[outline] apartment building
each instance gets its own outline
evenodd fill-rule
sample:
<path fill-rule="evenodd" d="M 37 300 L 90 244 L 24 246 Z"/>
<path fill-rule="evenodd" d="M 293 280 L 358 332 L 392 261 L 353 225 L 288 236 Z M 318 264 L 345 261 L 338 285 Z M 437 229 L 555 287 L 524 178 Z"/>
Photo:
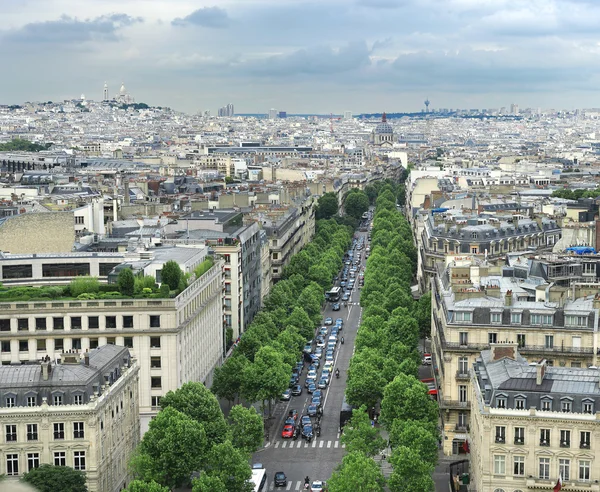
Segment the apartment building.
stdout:
<path fill-rule="evenodd" d="M 85 472 L 89 492 L 115 492 L 121 490 L 129 480 L 128 462 L 140 438 L 138 398 L 139 365 L 126 348 L 113 345 L 107 345 L 85 352 L 67 352 L 52 360 L 45 358 L 40 362 L 0 366 L 0 418 L 1 442 L 0 473 L 5 474 L 9 483 L 42 464 L 68 466 Z"/>
<path fill-rule="evenodd" d="M 85 351 L 108 345 L 126 346 L 139 363 L 139 401 L 142 434 L 146 431 L 150 420 L 158 411 L 161 396 L 189 381 L 201 381 L 210 384 L 213 369 L 222 362 L 224 343 L 223 308 L 224 261 L 218 259 L 211 269 L 193 282 L 175 298 L 161 299 L 143 298 L 100 300 L 42 300 L 23 302 L 0 302 L 0 359 L 3 364 L 18 364 L 39 360 L 48 356 L 52 362 L 69 350 Z"/>
<path fill-rule="evenodd" d="M 600 491 L 600 469 L 597 464 L 600 457 L 600 372 L 596 367 L 587 369 L 549 366 L 545 358 L 529 364 L 519 353 L 515 343 L 493 344 L 478 355 L 471 371 L 471 420 L 469 446 L 470 451 L 471 488 L 480 492 L 508 492 L 542 490 L 553 490 L 560 477 L 563 489 L 577 491 Z"/>
<path fill-rule="evenodd" d="M 467 437 L 470 410 L 469 395 L 469 368 L 481 351 L 489 348 L 490 344 L 502 342 L 514 342 L 518 344 L 520 353 L 533 359 L 546 358 L 547 364 L 562 367 L 582 368 L 598 364 L 600 342 L 598 331 L 600 300 L 586 284 L 569 288 L 550 284 L 536 277 L 524 279 L 515 277 L 512 267 L 492 266 L 489 262 L 466 256 L 448 256 L 445 265 L 438 264 L 438 275 L 432 283 L 432 349 L 434 356 L 434 373 L 438 387 L 444 438 L 444 451 L 447 455 L 459 453 Z"/>

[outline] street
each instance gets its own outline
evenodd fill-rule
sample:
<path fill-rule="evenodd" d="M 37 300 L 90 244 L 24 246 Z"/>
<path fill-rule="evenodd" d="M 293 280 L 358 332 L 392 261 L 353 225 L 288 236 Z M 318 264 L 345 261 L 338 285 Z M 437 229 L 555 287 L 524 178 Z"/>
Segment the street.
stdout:
<path fill-rule="evenodd" d="M 253 456 L 253 463 L 262 463 L 267 470 L 268 480 L 266 490 L 275 490 L 273 477 L 276 472 L 282 471 L 287 475 L 288 483 L 284 490 L 300 490 L 307 475 L 312 480 L 328 480 L 335 468 L 341 461 L 346 451 L 340 441 L 339 424 L 339 416 L 344 396 L 349 362 L 353 353 L 354 343 L 361 318 L 362 309 L 359 304 L 360 292 L 357 280 L 346 308 L 342 306 L 340 311 L 333 311 L 329 302 L 324 310 L 323 317 L 342 318 L 344 322 L 340 336 L 344 337 L 344 344 L 339 343 L 335 352 L 334 367 L 340 370 L 339 380 L 333 377 L 328 387 L 324 392 L 324 408 L 321 423 L 322 431 L 319 437 L 314 437 L 311 443 L 303 439 L 294 440 L 281 438 L 283 423 L 290 409 L 296 409 L 302 417 L 310 401 L 310 396 L 303 387 L 309 363 L 305 363 L 300 382 L 303 388 L 303 394 L 286 402 L 278 402 L 274 412 L 274 417 L 269 434 L 269 442 Z M 365 263 L 365 249 L 354 252 L 361 255 L 361 268 Z M 366 246 L 366 233 L 356 233 L 364 237 Z"/>

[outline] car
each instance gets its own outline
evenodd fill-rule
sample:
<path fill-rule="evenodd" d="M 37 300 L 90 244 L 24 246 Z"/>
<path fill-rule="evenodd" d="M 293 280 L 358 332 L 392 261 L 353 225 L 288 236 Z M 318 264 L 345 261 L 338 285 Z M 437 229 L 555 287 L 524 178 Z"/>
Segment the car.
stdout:
<path fill-rule="evenodd" d="M 320 362 L 319 358 L 313 355 L 311 361 L 311 367 L 314 366 L 315 370 L 319 367 L 320 363 Z"/>
<path fill-rule="evenodd" d="M 323 393 L 322 390 L 318 389 L 313 394 L 313 398 L 321 398 Z"/>
<path fill-rule="evenodd" d="M 339 332 L 338 327 L 334 327 L 331 332 L 331 335 L 329 336 L 333 335 L 337 336 L 338 332 Z"/>
<path fill-rule="evenodd" d="M 336 347 L 336 342 L 330 341 L 329 341 L 327 345 L 327 349 L 335 349 Z"/>
<path fill-rule="evenodd" d="M 312 424 L 310 425 L 305 425 L 302 429 L 302 437 L 307 438 L 312 438 L 313 436 L 313 429 Z"/>
<path fill-rule="evenodd" d="M 326 361 L 323 367 L 324 370 L 332 371 L 333 369 L 333 362 L 327 361 Z"/>
<path fill-rule="evenodd" d="M 291 424 L 289 425 L 295 425 L 295 421 L 293 417 L 290 417 L 288 416 L 285 421 L 284 424 L 285 425 Z"/>
<path fill-rule="evenodd" d="M 329 380 L 331 376 L 331 374 L 330 370 L 324 368 L 321 374 L 321 378 L 325 378 Z"/>
<path fill-rule="evenodd" d="M 323 389 L 325 389 L 326 388 L 328 384 L 328 380 L 325 378 L 321 378 L 317 384 L 318 388 Z"/>
<path fill-rule="evenodd" d="M 344 281 L 340 282 L 340 287 L 343 289 L 345 289 L 346 285 L 346 283 L 347 282 Z"/>
<path fill-rule="evenodd" d="M 316 404 L 314 405 L 320 406 L 321 404 L 321 397 L 316 397 L 312 396 L 314 397 L 311 400 L 311 404 Z"/>
<path fill-rule="evenodd" d="M 313 380 L 317 378 L 317 373 L 316 369 L 311 369 L 307 374 L 307 379 L 310 380 L 312 379 Z"/>
<path fill-rule="evenodd" d="M 294 396 L 300 396 L 302 393 L 302 386 L 298 384 L 297 384 L 293 386 L 291 390 L 291 395 Z"/>
<path fill-rule="evenodd" d="M 342 297 L 342 301 L 346 302 L 349 301 L 350 297 L 350 294 L 348 293 L 344 293 L 344 295 Z"/>
<path fill-rule="evenodd" d="M 317 348 L 321 348 L 325 346 L 326 345 L 325 340 L 323 337 L 319 337 L 321 338 L 317 339 Z"/>
<path fill-rule="evenodd" d="M 431 365 L 432 363 L 432 358 L 431 354 L 427 353 L 426 352 L 423 356 L 423 360 L 422 361 L 423 365 Z"/>
<path fill-rule="evenodd" d="M 328 353 L 325 358 L 326 363 L 333 363 L 334 361 L 334 355 L 332 353 Z"/>
<path fill-rule="evenodd" d="M 293 418 L 295 422 L 296 421 L 298 417 L 298 411 L 294 409 L 290 409 L 288 413 L 288 418 Z"/>
<path fill-rule="evenodd" d="M 324 490 L 324 483 L 321 481 L 313 481 L 311 485 L 310 492 L 323 492 Z"/>
<path fill-rule="evenodd" d="M 304 347 L 303 352 L 308 354 L 312 353 L 312 345 L 310 344 L 306 344 Z"/>
<path fill-rule="evenodd" d="M 343 318 L 337 318 L 335 322 L 336 324 L 337 325 L 342 326 L 343 324 Z"/>
<path fill-rule="evenodd" d="M 302 374 L 304 366 L 304 362 L 302 361 L 300 361 L 296 363 L 296 369 L 298 372 L 298 374 Z"/>
<path fill-rule="evenodd" d="M 290 379 L 289 384 L 289 388 L 291 388 L 298 383 L 298 377 L 294 376 L 293 375 Z"/>
<path fill-rule="evenodd" d="M 338 303 L 334 303 L 332 307 L 332 310 L 335 311 L 339 311 L 340 309 L 340 304 Z"/>
<path fill-rule="evenodd" d="M 301 422 L 302 426 L 308 425 L 312 425 L 312 422 L 309 416 L 307 415 L 303 415 L 301 419 Z"/>
<path fill-rule="evenodd" d="M 317 387 L 314 381 L 312 381 L 308 383 L 307 389 L 308 393 L 312 393 L 311 394 L 317 389 Z"/>
<path fill-rule="evenodd" d="M 324 321 L 324 325 L 328 326 L 333 324 L 333 319 L 330 317 L 326 317 Z"/>
<path fill-rule="evenodd" d="M 317 415 L 317 411 L 318 407 L 317 405 L 311 403 L 308 407 L 307 410 L 308 414 L 310 417 L 314 417 Z"/>
<path fill-rule="evenodd" d="M 284 426 L 284 427 L 281 434 L 282 438 L 286 439 L 288 438 L 292 438 L 294 434 L 294 429 L 295 431 L 294 425 L 288 424 Z"/>
<path fill-rule="evenodd" d="M 320 348 L 319 346 L 315 352 L 315 356 L 320 359 L 323 355 L 323 348 Z"/>
<path fill-rule="evenodd" d="M 328 331 L 328 328 L 326 326 L 322 326 L 320 329 L 320 336 L 324 336 L 327 335 Z"/>
<path fill-rule="evenodd" d="M 332 342 L 337 343 L 338 339 L 337 340 L 337 335 L 331 334 L 329 337 L 328 342 Z"/>
<path fill-rule="evenodd" d="M 280 471 L 279 471 L 275 473 L 274 478 L 274 486 L 277 487 L 286 487 L 287 485 L 287 478 L 284 472 Z"/>
<path fill-rule="evenodd" d="M 292 394 L 290 389 L 288 389 L 284 391 L 280 397 L 281 402 L 282 401 L 286 401 L 290 400 Z"/>

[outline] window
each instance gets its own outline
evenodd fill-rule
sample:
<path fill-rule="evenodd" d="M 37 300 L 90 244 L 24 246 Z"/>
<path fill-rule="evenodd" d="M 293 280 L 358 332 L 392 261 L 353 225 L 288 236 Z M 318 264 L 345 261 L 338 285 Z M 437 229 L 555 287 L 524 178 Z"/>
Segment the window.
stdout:
<path fill-rule="evenodd" d="M 550 458 L 540 458 L 539 461 L 539 478 L 542 479 L 549 479 L 550 475 Z"/>
<path fill-rule="evenodd" d="M 109 274 L 113 269 L 114 268 L 120 264 L 117 263 L 99 263 L 99 275 L 102 276 L 108 276 Z"/>
<path fill-rule="evenodd" d="M 84 437 L 84 422 L 74 422 L 73 425 L 73 437 L 76 439 L 83 439 Z"/>
<path fill-rule="evenodd" d="M 545 338 L 545 348 L 548 349 L 552 349 L 554 346 L 554 336 L 552 335 L 546 335 Z"/>
<path fill-rule="evenodd" d="M 534 325 L 542 325 L 551 326 L 553 323 L 553 316 L 551 315 L 539 314 L 531 314 L 531 324 Z"/>
<path fill-rule="evenodd" d="M 71 340 L 72 344 L 72 349 L 75 350 L 81 350 L 82 347 L 81 338 L 74 338 Z"/>
<path fill-rule="evenodd" d="M 99 345 L 98 338 L 90 338 L 90 349 L 94 349 L 98 348 Z"/>
<path fill-rule="evenodd" d="M 116 343 L 116 338 L 114 337 L 108 337 L 107 340 L 107 344 L 111 345 L 115 345 Z"/>
<path fill-rule="evenodd" d="M 56 330 L 64 330 L 64 318 L 62 317 L 56 317 L 54 318 L 53 319 L 53 329 Z"/>
<path fill-rule="evenodd" d="M 517 444 L 524 444 L 525 427 L 515 427 L 514 430 L 514 443 Z"/>
<path fill-rule="evenodd" d="M 16 406 L 16 398 L 12 396 L 8 396 L 5 400 L 7 409 L 8 408 L 11 408 Z"/>
<path fill-rule="evenodd" d="M 467 386 L 465 385 L 459 385 L 459 402 L 464 403 L 468 402 L 467 401 Z"/>
<path fill-rule="evenodd" d="M 593 410 L 594 408 L 593 402 L 584 402 L 582 403 L 583 413 L 592 414 L 595 412 Z"/>
<path fill-rule="evenodd" d="M 84 217 L 82 216 L 75 216 L 74 219 L 75 219 L 75 223 L 76 225 L 80 225 L 84 224 Z"/>
<path fill-rule="evenodd" d="M 576 326 L 583 327 L 587 326 L 588 322 L 588 318 L 586 316 L 566 315 L 565 316 L 565 326 Z"/>
<path fill-rule="evenodd" d="M 10 332 L 11 330 L 11 328 L 10 323 L 11 325 L 10 319 L 0 319 L 0 332 Z"/>
<path fill-rule="evenodd" d="M 542 410 L 545 411 L 551 411 L 552 409 L 552 401 L 547 399 L 541 401 L 542 405 Z"/>
<path fill-rule="evenodd" d="M 97 316 L 89 316 L 88 319 L 88 328 L 91 329 L 99 329 L 99 317 Z"/>
<path fill-rule="evenodd" d="M 133 337 L 124 337 L 124 346 L 128 348 L 133 348 Z"/>
<path fill-rule="evenodd" d="M 161 346 L 161 338 L 159 337 L 150 337 L 150 347 L 153 348 L 160 348 Z"/>
<path fill-rule="evenodd" d="M 458 321 L 463 321 L 470 322 L 472 318 L 472 313 L 470 312 L 463 312 L 459 311 L 455 313 L 455 320 Z"/>
<path fill-rule="evenodd" d="M 467 346 L 468 344 L 468 332 L 459 332 L 459 345 L 463 346 Z"/>
<path fill-rule="evenodd" d="M 56 338 L 55 340 L 54 338 L 55 350 L 58 351 L 62 351 L 64 348 L 64 340 L 60 338 Z"/>
<path fill-rule="evenodd" d="M 160 369 L 161 367 L 161 357 L 159 356 L 152 356 L 151 359 L 150 363 L 151 365 L 150 367 L 154 369 Z"/>
<path fill-rule="evenodd" d="M 39 453 L 28 453 L 27 456 L 28 467 L 28 471 L 31 471 L 32 469 L 37 468 L 40 466 L 40 462 Z"/>
<path fill-rule="evenodd" d="M 513 474 L 517 476 L 522 476 L 526 473 L 524 471 L 525 461 L 525 457 L 523 456 L 514 456 L 514 461 Z"/>
<path fill-rule="evenodd" d="M 14 424 L 10 424 L 5 426 L 6 430 L 6 442 L 16 442 L 17 440 L 17 426 Z"/>
<path fill-rule="evenodd" d="M 497 475 L 505 475 L 506 470 L 505 469 L 505 455 L 494 455 L 494 474 Z"/>
<path fill-rule="evenodd" d="M 150 327 L 153 328 L 160 328 L 160 315 L 150 315 Z"/>
<path fill-rule="evenodd" d="M 42 277 L 65 277 L 86 276 L 90 276 L 90 267 L 89 263 L 73 263 L 69 264 L 42 264 Z"/>
<path fill-rule="evenodd" d="M 16 454 L 6 454 L 6 474 L 9 476 L 15 476 L 19 474 L 19 470 L 18 455 Z"/>
<path fill-rule="evenodd" d="M 522 317 L 521 313 L 511 313 L 511 324 L 521 324 L 521 317 Z"/>
<path fill-rule="evenodd" d="M 152 377 L 151 378 L 151 388 L 154 389 L 160 389 L 162 386 L 161 381 L 161 377 L 159 376 L 154 376 Z"/>
<path fill-rule="evenodd" d="M 35 329 L 38 330 L 43 331 L 47 329 L 47 322 L 46 318 L 36 318 L 35 321 Z"/>
<path fill-rule="evenodd" d="M 458 362 L 459 368 L 459 373 L 462 374 L 467 374 L 468 372 L 468 358 L 463 356 L 459 358 Z"/>
<path fill-rule="evenodd" d="M 153 408 L 157 408 L 161 406 L 160 405 L 161 396 L 152 396 L 151 399 L 151 405 Z"/>
<path fill-rule="evenodd" d="M 117 328 L 116 316 L 107 316 L 105 317 L 106 327 L 108 329 L 113 329 Z"/>
<path fill-rule="evenodd" d="M 60 440 L 64 439 L 64 423 L 55 423 L 53 424 L 54 434 L 54 439 L 56 440 Z"/>
<path fill-rule="evenodd" d="M 581 431 L 580 434 L 580 448 L 585 449 L 589 449 L 590 447 L 591 436 L 591 432 L 587 431 Z"/>
<path fill-rule="evenodd" d="M 497 408 L 506 408 L 506 398 L 503 396 L 499 396 L 496 400 L 496 404 Z"/>
<path fill-rule="evenodd" d="M 71 329 L 74 330 L 78 330 L 82 329 L 82 324 L 81 317 L 72 317 L 70 318 L 71 324 Z"/>
<path fill-rule="evenodd" d="M 591 462 L 587 460 L 582 460 L 580 461 L 579 462 L 579 480 L 584 481 L 589 481 L 590 479 L 590 472 Z"/>
<path fill-rule="evenodd" d="M 18 331 L 28 331 L 29 329 L 29 320 L 26 318 L 19 318 L 17 321 Z M 37 320 L 36 322 L 36 329 L 37 327 Z M 45 322 L 45 317 L 44 320 Z"/>
<path fill-rule="evenodd" d="M 134 324 L 133 323 L 133 316 L 129 315 L 125 316 L 123 316 L 123 328 L 133 328 Z"/>
<path fill-rule="evenodd" d="M 28 340 L 19 340 L 19 351 L 22 352 L 27 352 L 29 344 L 28 345 Z"/>
<path fill-rule="evenodd" d="M 568 400 L 562 400 L 561 403 L 561 411 L 567 413 L 571 412 L 572 404 L 572 402 Z"/>
<path fill-rule="evenodd" d="M 467 416 L 466 412 L 462 411 L 461 410 L 458 414 L 458 427 L 465 428 L 467 425 Z"/>
<path fill-rule="evenodd" d="M 2 269 L 2 275 L 3 279 L 10 279 L 29 278 L 33 278 L 32 271 L 32 265 L 4 265 Z"/>
<path fill-rule="evenodd" d="M 30 441 L 37 441 L 38 439 L 38 425 L 36 424 L 27 424 L 26 428 L 27 430 L 27 440 Z"/>
<path fill-rule="evenodd" d="M 46 339 L 38 339 L 37 342 L 37 350 L 43 351 L 46 350 Z"/>
<path fill-rule="evenodd" d="M 36 406 L 37 402 L 37 397 L 35 396 L 27 396 L 27 405 L 28 407 L 32 407 Z"/>
<path fill-rule="evenodd" d="M 563 447 L 570 447 L 571 434 L 570 430 L 561 430 L 560 433 L 560 446 Z"/>
<path fill-rule="evenodd" d="M 521 397 L 522 398 L 515 398 L 515 409 L 522 410 L 526 409 L 525 408 L 526 399 Z"/>
<path fill-rule="evenodd" d="M 519 348 L 521 348 L 525 347 L 526 343 L 526 335 L 524 334 L 517 334 L 517 343 Z"/>
<path fill-rule="evenodd" d="M 540 445 L 543 446 L 549 446 L 550 444 L 550 429 L 541 429 L 540 434 Z"/>
<path fill-rule="evenodd" d="M 54 395 L 53 398 L 53 404 L 57 406 L 62 405 L 63 401 L 63 396 L 61 395 Z"/>
<path fill-rule="evenodd" d="M 493 313 L 495 312 L 491 313 L 491 323 L 498 324 L 502 323 L 501 322 L 502 314 L 500 313 Z"/>
<path fill-rule="evenodd" d="M 83 395 L 81 394 L 77 394 L 73 395 L 73 404 L 78 405 L 82 405 L 83 403 Z"/>
<path fill-rule="evenodd" d="M 493 344 L 497 343 L 497 333 L 493 332 L 494 333 L 488 333 L 488 342 L 489 344 Z"/>
<path fill-rule="evenodd" d="M 496 426 L 495 441 L 497 443 L 505 443 L 505 434 L 506 428 L 503 426 Z"/>
<path fill-rule="evenodd" d="M 81 471 L 85 471 L 86 467 L 85 455 L 85 451 L 75 451 L 73 455 L 74 457 L 74 464 L 73 469 Z"/>
<path fill-rule="evenodd" d="M 571 363 L 571 367 L 574 368 L 581 368 L 581 362 L 573 361 Z"/>
<path fill-rule="evenodd" d="M 2 341 L 0 347 L 1 352 L 11 352 L 10 343 L 10 341 Z"/>
<path fill-rule="evenodd" d="M 569 481 L 570 479 L 570 459 L 559 459 L 559 474 L 562 478 L 563 481 Z"/>
<path fill-rule="evenodd" d="M 66 466 L 66 452 L 62 451 L 57 451 L 55 452 L 54 453 L 54 465 L 57 466 Z"/>

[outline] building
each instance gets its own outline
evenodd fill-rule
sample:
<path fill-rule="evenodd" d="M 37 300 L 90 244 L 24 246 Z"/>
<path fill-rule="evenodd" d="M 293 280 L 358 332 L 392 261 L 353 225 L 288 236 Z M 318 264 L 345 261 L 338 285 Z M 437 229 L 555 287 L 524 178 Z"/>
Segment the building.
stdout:
<path fill-rule="evenodd" d="M 277 117 L 277 110 L 273 108 L 272 107 L 269 111 L 268 115 L 269 119 L 276 119 Z"/>
<path fill-rule="evenodd" d="M 41 464 L 67 466 L 86 472 L 88 491 L 93 492 L 115 492 L 121 490 L 129 480 L 128 462 L 140 438 L 138 399 L 138 384 L 139 366 L 126 347 L 106 345 L 89 351 L 62 353 L 55 361 L 45 358 L 40 362 L 0 366 L 0 415 L 2 454 L 0 461 L 0 472 L 6 475 L 8 480 L 16 479 Z"/>
<path fill-rule="evenodd" d="M 0 251 L 16 254 L 59 253 L 68 253 L 72 251 L 75 240 L 74 215 L 73 211 L 53 212 L 26 213 L 0 219 Z"/>
<path fill-rule="evenodd" d="M 391 148 L 396 140 L 393 128 L 387 121 L 387 117 L 385 111 L 382 116 L 382 121 L 375 128 L 372 133 L 371 140 L 374 145 L 380 147 L 387 147 Z"/>
<path fill-rule="evenodd" d="M 490 344 L 490 349 L 482 351 L 475 360 L 471 374 L 471 417 L 469 448 L 470 452 L 471 488 L 480 492 L 552 490 L 561 477 L 563 490 L 599 491 L 600 469 L 597 464 L 600 457 L 600 372 L 596 367 L 587 369 L 548 366 L 545 358 L 529 364 L 519 353 L 515 343 Z"/>
<path fill-rule="evenodd" d="M 536 359 L 545 357 L 548 365 L 577 368 L 598 365 L 600 352 L 599 321 L 600 299 L 589 292 L 598 292 L 598 284 L 592 289 L 585 284 L 569 288 L 545 282 L 541 277 L 521 278 L 514 267 L 493 266 L 487 261 L 465 256 L 447 256 L 445 264 L 437 264 L 438 274 L 431 283 L 432 295 L 432 351 L 434 359 L 434 374 L 437 384 L 444 438 L 444 453 L 448 455 L 459 453 L 467 438 L 470 410 L 468 369 L 482 350 L 487 350 L 491 344 L 503 342 L 516 342 L 522 355 Z"/>
<path fill-rule="evenodd" d="M 230 103 L 218 109 L 218 116 L 221 117 L 230 117 L 234 116 L 234 105 Z"/>
<path fill-rule="evenodd" d="M 203 276 L 195 280 L 175 298 L 160 299 L 152 298 L 77 300 L 69 299 L 0 302 L 0 359 L 3 364 L 20 364 L 48 357 L 53 361 L 69 350 L 85 351 L 108 345 L 126 346 L 139 361 L 139 403 L 142 434 L 146 431 L 150 420 L 158 411 L 161 396 L 189 381 L 211 382 L 213 369 L 222 362 L 224 346 L 223 306 L 224 262 L 219 259 Z M 170 248 L 175 250 L 187 248 Z"/>

